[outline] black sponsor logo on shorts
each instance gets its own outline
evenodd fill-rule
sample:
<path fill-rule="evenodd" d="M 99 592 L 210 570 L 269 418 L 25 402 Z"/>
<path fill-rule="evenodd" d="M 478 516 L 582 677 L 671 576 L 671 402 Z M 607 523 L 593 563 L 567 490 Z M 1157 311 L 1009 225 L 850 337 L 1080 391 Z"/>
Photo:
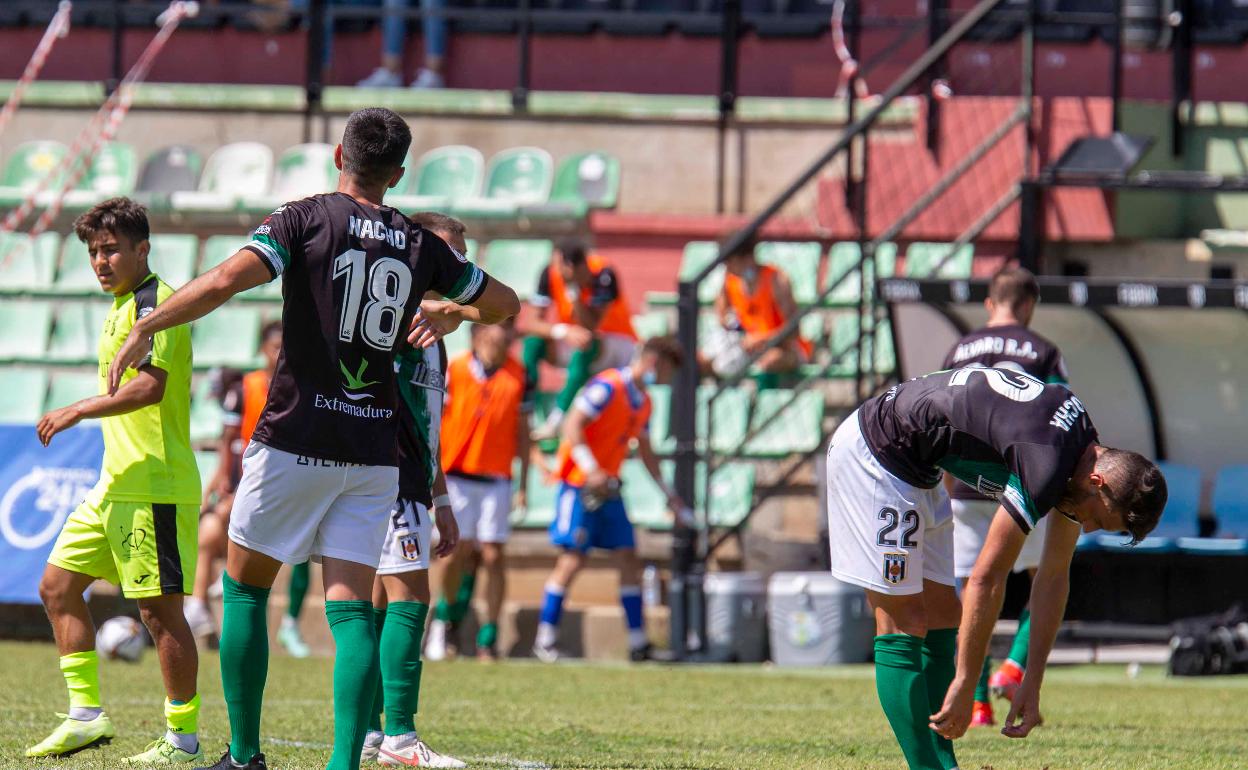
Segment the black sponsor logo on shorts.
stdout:
<path fill-rule="evenodd" d="M 131 551 L 139 551 L 147 537 L 147 533 L 145 529 L 137 528 L 127 534 L 122 540 Z"/>

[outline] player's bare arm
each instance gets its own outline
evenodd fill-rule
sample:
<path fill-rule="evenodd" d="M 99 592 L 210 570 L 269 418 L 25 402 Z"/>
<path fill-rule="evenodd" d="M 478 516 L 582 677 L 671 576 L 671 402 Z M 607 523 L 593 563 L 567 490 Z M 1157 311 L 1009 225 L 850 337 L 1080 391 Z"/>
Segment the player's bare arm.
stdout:
<path fill-rule="evenodd" d="M 667 483 L 662 474 L 659 459 L 655 453 L 648 437 L 644 434 L 639 441 L 638 454 L 645 468 L 653 480 L 666 494 L 668 513 L 679 525 L 684 525 L 681 515 L 688 507 L 672 487 Z"/>
<path fill-rule="evenodd" d="M 1081 529 L 1079 524 L 1057 513 L 1051 515 L 1039 567 L 1032 585 L 1030 600 L 1031 622 L 1031 633 L 1028 658 L 1030 662 L 1025 673 L 1022 684 L 1016 692 L 1002 731 L 1008 737 L 1025 738 L 1035 726 L 1043 723 L 1039 705 L 1039 697 L 1048 658 L 1064 615 L 1069 591 L 1069 570 Z"/>
<path fill-rule="evenodd" d="M 83 419 L 117 416 L 160 403 L 164 396 L 167 376 L 164 370 L 154 366 L 144 366 L 139 369 L 138 375 L 125 384 L 112 396 L 93 396 L 64 407 L 50 411 L 43 416 L 37 425 L 37 433 L 42 445 L 47 446 L 55 435 L 76 425 Z"/>
<path fill-rule="evenodd" d="M 445 475 L 440 465 L 431 487 L 434 504 L 434 521 L 439 533 L 439 543 L 433 553 L 438 557 L 447 557 L 452 554 L 459 540 L 458 524 L 454 516 L 453 510 L 450 505 L 437 505 L 438 501 L 448 499 L 448 489 Z"/>
<path fill-rule="evenodd" d="M 200 276 L 172 294 L 152 312 L 135 323 L 127 339 L 110 365 L 108 380 L 108 393 L 116 396 L 123 373 L 145 357 L 150 352 L 152 337 L 158 332 L 199 319 L 223 304 L 236 294 L 270 281 L 273 276 L 269 269 L 258 255 L 244 248 L 215 268 Z"/>
<path fill-rule="evenodd" d="M 968 729 L 971 717 L 975 684 L 984 661 L 994 625 L 1000 614 L 1004 598 L 1005 582 L 1021 550 L 1026 536 L 1004 508 L 999 507 L 990 527 L 984 546 L 976 562 L 963 594 L 963 612 L 958 634 L 957 670 L 940 711 L 931 717 L 930 727 L 945 738 L 954 739 L 961 737 Z"/>
<path fill-rule="evenodd" d="M 408 342 L 416 347 L 427 348 L 443 335 L 437 333 L 437 328 L 445 328 L 452 323 L 451 332 L 464 320 L 488 325 L 497 324 L 519 313 L 521 308 L 519 300 L 512 288 L 492 278 L 488 278 L 481 296 L 470 305 L 434 300 L 424 300 L 414 319 L 408 337 Z"/>
<path fill-rule="evenodd" d="M 609 485 L 609 477 L 600 467 L 590 448 L 586 443 L 585 427 L 592 418 L 574 405 L 566 417 L 562 427 L 562 439 L 572 447 L 572 458 L 585 474 L 586 480 L 584 488 L 592 493 L 605 494 Z"/>

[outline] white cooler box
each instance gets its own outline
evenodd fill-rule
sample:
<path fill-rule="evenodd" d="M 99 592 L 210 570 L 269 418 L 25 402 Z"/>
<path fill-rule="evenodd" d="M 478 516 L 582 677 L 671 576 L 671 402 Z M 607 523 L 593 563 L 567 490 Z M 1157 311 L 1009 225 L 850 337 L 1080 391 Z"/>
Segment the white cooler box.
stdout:
<path fill-rule="evenodd" d="M 708 650 L 713 661 L 760 662 L 766 660 L 768 633 L 766 615 L 767 588 L 765 580 L 761 574 L 748 572 L 736 573 L 707 573 L 704 584 L 707 607 L 707 630 Z"/>
<path fill-rule="evenodd" d="M 874 619 L 862 588 L 841 582 L 827 572 L 788 572 L 774 574 L 769 582 L 768 607 L 772 661 L 781 666 L 813 666 L 868 662 L 873 654 Z"/>

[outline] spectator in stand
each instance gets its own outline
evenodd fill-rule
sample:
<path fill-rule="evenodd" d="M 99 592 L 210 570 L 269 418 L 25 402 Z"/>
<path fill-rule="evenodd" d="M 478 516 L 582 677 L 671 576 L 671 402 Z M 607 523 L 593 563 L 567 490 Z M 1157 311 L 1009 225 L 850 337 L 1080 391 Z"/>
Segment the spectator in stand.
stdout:
<path fill-rule="evenodd" d="M 734 355 L 721 356 L 717 362 L 727 359 L 739 362 L 773 340 L 790 319 L 798 312 L 788 276 L 781 269 L 768 265 L 760 265 L 756 260 L 752 244 L 748 244 L 727 258 L 723 290 L 715 299 L 715 310 L 721 326 L 728 332 L 730 340 L 727 344 L 738 348 Z M 810 360 L 813 350 L 811 343 L 795 332 L 779 345 L 765 352 L 756 364 L 763 373 L 760 386 L 774 387 L 780 375 L 795 371 L 799 365 Z M 722 375 L 730 373 L 738 367 L 717 365 L 717 372 Z"/>
<path fill-rule="evenodd" d="M 540 363 L 544 360 L 567 369 L 567 379 L 543 425 L 533 433 L 533 440 L 544 441 L 558 437 L 564 413 L 569 409 L 577 393 L 593 374 L 609 369 L 626 367 L 632 359 L 638 343 L 628 305 L 615 270 L 605 259 L 590 252 L 581 240 L 569 239 L 561 244 L 549 267 L 541 274 L 537 290 L 527 303 L 535 310 L 525 313 L 521 328 L 524 335 L 523 358 L 530 389 L 537 390 Z M 547 318 L 552 308 L 555 316 L 553 322 Z"/>

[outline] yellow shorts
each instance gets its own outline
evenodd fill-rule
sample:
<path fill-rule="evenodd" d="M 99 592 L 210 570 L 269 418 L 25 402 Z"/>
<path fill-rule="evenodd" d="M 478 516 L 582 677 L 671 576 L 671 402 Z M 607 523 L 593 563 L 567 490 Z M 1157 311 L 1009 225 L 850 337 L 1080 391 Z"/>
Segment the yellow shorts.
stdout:
<path fill-rule="evenodd" d="M 120 586 L 125 597 L 135 599 L 166 595 L 191 593 L 194 582 L 197 552 L 199 505 L 101 500 L 88 498 L 68 517 L 48 559 L 48 563 L 66 570 L 103 579 Z"/>

